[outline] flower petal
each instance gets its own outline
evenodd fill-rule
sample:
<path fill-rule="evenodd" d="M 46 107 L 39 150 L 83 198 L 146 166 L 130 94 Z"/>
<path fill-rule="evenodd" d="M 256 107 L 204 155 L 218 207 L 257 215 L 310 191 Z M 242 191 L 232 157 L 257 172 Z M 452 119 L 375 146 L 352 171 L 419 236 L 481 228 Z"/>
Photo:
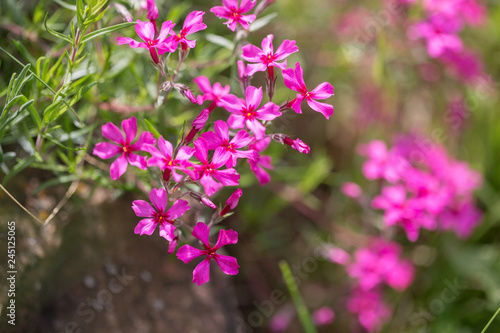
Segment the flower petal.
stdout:
<path fill-rule="evenodd" d="M 206 258 L 206 259 L 201 262 L 201 263 L 197 265 L 193 272 L 193 280 L 192 282 L 197 284 L 198 286 L 205 283 L 209 281 L 210 277 L 210 259 Z"/>
<path fill-rule="evenodd" d="M 102 126 L 102 135 L 106 138 L 121 145 L 123 144 L 123 134 L 117 126 L 110 122 L 109 122 Z"/>
<path fill-rule="evenodd" d="M 182 246 L 178 249 L 178 250 L 176 254 L 177 258 L 185 263 L 189 262 L 193 259 L 199 256 L 203 255 L 202 251 L 191 246 L 187 244 Z"/>
<path fill-rule="evenodd" d="M 219 233 L 217 242 L 216 244 L 213 248 L 213 250 L 216 250 L 223 246 L 230 244 L 236 244 L 238 241 L 238 236 L 237 232 L 231 229 L 227 230 L 222 229 Z"/>
<path fill-rule="evenodd" d="M 101 158 L 102 159 L 107 159 L 117 155 L 118 154 L 120 154 L 122 150 L 121 147 L 111 143 L 105 142 L 99 142 L 101 143 L 97 143 L 95 147 L 94 146 L 93 154 Z"/>
<path fill-rule="evenodd" d="M 120 177 L 126 172 L 128 164 L 127 161 L 125 154 L 123 154 L 120 156 L 111 164 L 110 169 L 110 175 L 111 179 L 116 180 Z"/>
<path fill-rule="evenodd" d="M 134 200 L 132 204 L 132 208 L 137 216 L 142 217 L 153 217 L 155 212 L 155 211 L 151 205 L 147 202 L 143 200 Z"/>
<path fill-rule="evenodd" d="M 222 255 L 216 255 L 214 258 L 217 264 L 224 273 L 228 275 L 234 275 L 238 274 L 238 268 L 240 267 L 237 262 L 236 258 L 230 256 Z"/>
<path fill-rule="evenodd" d="M 190 207 L 187 201 L 185 200 L 179 199 L 172 205 L 168 211 L 168 215 L 170 219 L 174 219 L 178 218 L 183 215 L 186 211 L 190 209 Z"/>
<path fill-rule="evenodd" d="M 156 222 L 155 224 L 154 219 L 142 219 L 137 225 L 134 230 L 135 235 L 136 234 L 142 235 L 144 234 L 151 235 L 154 231 L 156 227 Z"/>

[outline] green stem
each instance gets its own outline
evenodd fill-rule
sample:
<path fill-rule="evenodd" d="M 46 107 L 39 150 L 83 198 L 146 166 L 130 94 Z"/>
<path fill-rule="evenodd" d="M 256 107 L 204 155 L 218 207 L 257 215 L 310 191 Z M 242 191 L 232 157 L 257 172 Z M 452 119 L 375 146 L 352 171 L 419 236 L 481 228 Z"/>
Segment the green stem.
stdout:
<path fill-rule="evenodd" d="M 495 313 L 487 324 L 481 332 L 482 333 L 486 332 L 486 331 L 490 325 L 496 317 L 500 312 L 500 306 Z"/>
<path fill-rule="evenodd" d="M 299 319 L 305 332 L 306 333 L 317 333 L 316 328 L 312 321 L 311 317 L 307 308 L 299 292 L 292 273 L 288 264 L 285 260 L 279 261 L 279 266 L 284 279 L 288 289 L 291 295 L 298 314 Z"/>

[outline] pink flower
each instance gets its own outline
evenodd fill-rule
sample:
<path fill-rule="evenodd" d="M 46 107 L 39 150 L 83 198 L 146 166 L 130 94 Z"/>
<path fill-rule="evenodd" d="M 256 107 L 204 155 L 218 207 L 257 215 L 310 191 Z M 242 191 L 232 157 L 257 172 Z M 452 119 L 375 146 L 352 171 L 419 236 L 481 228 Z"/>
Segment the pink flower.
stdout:
<path fill-rule="evenodd" d="M 134 230 L 134 234 L 144 234 L 151 235 L 159 224 L 160 228 L 160 236 L 169 241 L 173 241 L 175 237 L 174 231 L 176 228 L 173 221 L 181 216 L 190 208 L 187 201 L 183 200 L 178 200 L 172 205 L 168 211 L 165 211 L 167 205 L 168 197 L 166 191 L 163 189 L 157 189 L 153 188 L 151 191 L 149 196 L 153 206 L 143 200 L 137 200 L 133 201 L 132 208 L 137 216 L 147 218 L 140 221 Z"/>
<path fill-rule="evenodd" d="M 335 314 L 333 310 L 329 307 L 325 306 L 315 311 L 312 315 L 312 319 L 314 324 L 318 326 L 319 326 L 327 325 L 333 322 L 335 318 Z"/>
<path fill-rule="evenodd" d="M 208 149 L 211 150 L 219 150 L 223 159 L 227 159 L 226 166 L 230 168 L 235 166 L 238 158 L 244 158 L 255 159 L 255 151 L 251 150 L 237 150 L 248 145 L 252 142 L 252 139 L 246 131 L 240 130 L 233 139 L 230 140 L 227 123 L 222 120 L 217 120 L 214 124 L 214 131 L 208 131 L 202 134 L 202 137 L 206 140 Z"/>
<path fill-rule="evenodd" d="M 368 291 L 364 291 L 359 289 L 355 289 L 347 302 L 347 308 L 349 312 L 358 315 L 358 319 L 360 323 L 368 332 L 373 333 L 380 332 L 383 326 L 390 318 L 391 312 L 387 305 L 382 300 L 381 292 L 376 289 Z"/>
<path fill-rule="evenodd" d="M 237 205 L 242 195 L 242 189 L 237 189 L 228 199 L 226 202 L 226 206 L 220 211 L 219 216 L 223 216 L 230 212 L 229 211 L 234 209 Z"/>
<path fill-rule="evenodd" d="M 295 314 L 295 312 L 293 308 L 288 306 L 285 306 L 285 307 L 277 312 L 271 319 L 269 325 L 270 330 L 275 333 L 284 332 L 285 332 L 293 318 Z"/>
<path fill-rule="evenodd" d="M 272 43 L 273 39 L 273 35 L 271 34 L 262 40 L 262 49 L 250 44 L 243 47 L 242 50 L 242 58 L 249 62 L 257 63 L 255 64 L 248 64 L 247 69 L 247 75 L 250 76 L 254 75 L 258 71 L 264 71 L 270 67 L 277 67 L 283 70 L 286 69 L 287 62 L 286 58 L 291 54 L 298 51 L 298 47 L 295 45 L 295 41 L 284 40 L 275 53 L 274 52 Z M 270 73 L 270 77 L 274 77 L 274 75 Z M 279 64 L 280 60 L 285 60 Z"/>
<path fill-rule="evenodd" d="M 213 258 L 221 270 L 228 275 L 237 275 L 239 266 L 235 257 L 217 254 L 216 251 L 224 245 L 232 244 L 236 244 L 238 240 L 238 233 L 232 230 L 220 230 L 219 233 L 217 242 L 215 246 L 211 247 L 209 243 L 209 238 L 210 228 L 205 224 L 199 221 L 193 229 L 192 235 L 198 239 L 203 243 L 204 250 L 200 250 L 186 244 L 179 248 L 176 255 L 178 259 L 179 259 L 185 263 L 188 263 L 195 258 L 201 256 L 205 256 L 205 259 L 201 263 L 197 265 L 193 272 L 193 283 L 196 283 L 198 286 L 209 281 L 210 275 L 210 260 Z"/>
<path fill-rule="evenodd" d="M 271 157 L 259 154 L 255 160 L 247 159 L 248 163 L 249 163 L 252 170 L 256 176 L 261 186 L 266 184 L 270 182 L 270 175 L 266 172 L 264 168 L 269 169 L 273 169 L 271 162 Z M 250 145 L 249 148 L 254 150 L 259 153 L 267 148 L 272 138 L 267 137 Z"/>
<path fill-rule="evenodd" d="M 189 146 L 183 146 L 178 149 L 175 158 L 173 155 L 173 149 L 172 144 L 161 136 L 158 141 L 158 146 L 159 150 L 154 146 L 150 145 L 144 149 L 152 155 L 147 162 L 149 166 L 158 166 L 164 173 L 163 178 L 167 182 L 171 174 L 176 182 L 178 182 L 182 179 L 182 175 L 178 174 L 176 170 L 186 172 L 186 168 L 193 165 L 188 160 L 190 159 L 194 152 Z"/>
<path fill-rule="evenodd" d="M 381 209 L 385 210 L 384 221 L 387 226 L 391 226 L 397 224 L 401 225 L 406 232 L 408 239 L 413 242 L 417 240 L 419 235 L 419 230 L 421 227 L 429 230 L 434 230 L 436 227 L 436 222 L 434 218 L 425 213 L 421 202 L 417 199 L 407 198 L 407 193 L 405 187 L 402 185 L 398 185 L 394 186 L 387 186 L 382 189 L 382 194 L 374 198 L 372 202 L 372 207 L 376 209 Z"/>
<path fill-rule="evenodd" d="M 362 191 L 359 185 L 355 183 L 350 182 L 346 182 L 342 184 L 341 189 L 342 193 L 346 196 L 355 199 L 359 198 L 362 195 Z"/>
<path fill-rule="evenodd" d="M 187 143 L 191 142 L 191 141 L 197 133 L 203 129 L 207 122 L 209 117 L 210 111 L 209 109 L 203 109 L 197 117 L 193 120 L 192 127 L 191 131 L 188 134 L 185 139 L 186 144 Z"/>
<path fill-rule="evenodd" d="M 222 106 L 220 99 L 230 93 L 230 87 L 231 86 L 227 85 L 223 87 L 219 82 L 215 82 L 212 87 L 210 84 L 209 79 L 205 76 L 199 76 L 193 80 L 198 86 L 203 95 L 198 96 L 197 99 L 198 104 L 201 105 L 204 101 L 211 100 L 212 102 L 208 109 L 211 111 L 217 106 Z"/>
<path fill-rule="evenodd" d="M 285 144 L 290 146 L 301 153 L 309 154 L 310 152 L 310 147 L 301 140 L 298 138 L 294 140 L 293 140 L 289 137 L 283 134 L 279 133 L 276 133 L 271 135 L 272 139 L 276 141 L 284 145 L 286 145 Z"/>
<path fill-rule="evenodd" d="M 447 51 L 456 52 L 461 52 L 463 45 L 458 33 L 461 29 L 461 24 L 457 21 L 441 15 L 434 15 L 426 21 L 415 24 L 409 31 L 409 37 L 413 39 L 420 37 L 425 39 L 427 43 L 427 51 L 430 56 L 434 58 L 439 57 Z"/>
<path fill-rule="evenodd" d="M 110 175 L 111 179 L 116 180 L 126 172 L 128 163 L 143 170 L 147 169 L 146 156 L 140 156 L 133 152 L 145 150 L 146 145 L 154 145 L 156 141 L 151 133 L 147 132 L 142 132 L 138 140 L 134 143 L 132 143 L 136 137 L 137 133 L 137 122 L 135 117 L 122 121 L 122 127 L 125 137 L 117 126 L 110 122 L 102 126 L 102 135 L 115 143 L 101 142 L 96 145 L 92 153 L 103 159 L 107 159 L 115 156 L 120 155 L 111 165 L 110 170 Z"/>
<path fill-rule="evenodd" d="M 127 37 L 118 37 L 117 41 L 118 45 L 127 44 L 133 48 L 143 48 L 148 49 L 154 62 L 158 64 L 159 62 L 158 54 L 160 55 L 166 52 L 173 52 L 175 48 L 173 50 L 167 38 L 171 30 L 176 25 L 170 21 L 165 21 L 162 25 L 158 38 L 155 38 L 155 27 L 153 23 L 149 22 L 143 22 L 137 19 L 135 27 L 136 32 L 138 35 L 144 42 L 138 42 L 131 38 Z M 156 49 L 158 49 L 158 53 L 157 53 Z"/>
<path fill-rule="evenodd" d="M 463 200 L 465 201 L 455 203 L 443 211 L 439 216 L 439 227 L 444 230 L 450 230 L 455 232 L 457 236 L 463 239 L 470 237 L 475 227 L 480 223 L 482 216 L 482 212 L 477 209 L 471 200 Z"/>
<path fill-rule="evenodd" d="M 257 1 L 247 0 L 241 0 L 241 5 L 238 5 L 238 0 L 223 0 L 223 6 L 218 6 L 212 7 L 210 11 L 220 18 L 225 18 L 229 20 L 225 23 L 231 31 L 235 31 L 237 24 L 240 24 L 247 31 L 249 27 L 249 23 L 253 22 L 256 18 L 256 16 L 252 14 L 250 15 L 241 15 L 251 10 L 255 5 Z"/>
<path fill-rule="evenodd" d="M 200 180 L 201 185 L 204 187 L 205 192 L 208 196 L 212 195 L 225 185 L 226 186 L 238 186 L 240 175 L 233 168 L 221 170 L 217 170 L 220 168 L 227 162 L 227 156 L 223 154 L 221 150 L 216 150 L 210 162 L 208 162 L 208 149 L 206 140 L 202 138 L 199 138 L 194 142 L 195 150 L 194 156 L 202 162 L 202 164 L 194 166 L 197 173 L 195 178 Z M 220 182 L 219 184 L 216 180 Z"/>
<path fill-rule="evenodd" d="M 391 182 L 395 182 L 399 179 L 401 171 L 405 171 L 405 163 L 394 154 L 389 151 L 388 150 L 385 143 L 379 140 L 375 140 L 365 145 L 360 145 L 358 150 L 361 155 L 368 157 L 368 160 L 363 165 L 362 170 L 365 177 L 370 180 L 381 179 L 385 179 Z"/>
<path fill-rule="evenodd" d="M 315 111 L 322 113 L 328 120 L 333 113 L 333 106 L 329 104 L 317 102 L 316 99 L 325 99 L 334 95 L 334 89 L 332 85 L 326 82 L 322 83 L 311 91 L 308 91 L 303 78 L 303 71 L 298 61 L 295 66 L 295 71 L 291 68 L 283 70 L 283 76 L 285 85 L 289 88 L 298 92 L 295 99 L 294 99 L 287 105 L 294 109 L 296 113 L 302 113 L 301 106 L 302 101 L 306 100 L 307 104 Z"/>
<path fill-rule="evenodd" d="M 257 139 L 263 138 L 265 133 L 265 127 L 257 120 L 269 121 L 281 116 L 280 107 L 277 105 L 271 102 L 266 103 L 263 107 L 259 108 L 263 96 L 261 87 L 257 88 L 250 86 L 246 89 L 245 95 L 246 99 L 245 100 L 241 99 L 234 95 L 230 94 L 223 97 L 221 99 L 223 106 L 226 110 L 232 113 L 229 118 L 228 121 L 229 126 L 233 128 L 242 128 L 246 126 L 248 128 L 254 133 Z"/>
<path fill-rule="evenodd" d="M 180 42 L 182 49 L 194 48 L 196 44 L 196 40 L 187 40 L 186 36 L 194 33 L 204 29 L 207 27 L 202 21 L 204 13 L 203 11 L 193 11 L 187 16 L 184 22 L 183 27 L 179 34 L 177 34 L 173 31 L 170 31 L 170 33 L 173 37 L 171 40 L 173 50 L 177 48 Z"/>
<path fill-rule="evenodd" d="M 154 0 L 146 0 L 147 4 L 146 3 L 147 15 L 147 19 L 151 21 L 154 24 L 156 20 L 158 17 L 158 9 L 156 5 Z"/>

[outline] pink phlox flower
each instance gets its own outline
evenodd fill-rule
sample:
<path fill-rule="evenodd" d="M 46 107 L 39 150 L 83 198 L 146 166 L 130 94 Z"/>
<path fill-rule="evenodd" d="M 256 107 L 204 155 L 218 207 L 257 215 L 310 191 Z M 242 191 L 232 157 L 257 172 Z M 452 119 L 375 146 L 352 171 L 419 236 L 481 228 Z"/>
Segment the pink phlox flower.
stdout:
<path fill-rule="evenodd" d="M 158 14 L 158 9 L 156 5 L 154 0 L 146 0 L 147 19 L 154 23 L 158 17 L 159 13 Z"/>
<path fill-rule="evenodd" d="M 219 170 L 227 161 L 227 155 L 220 150 L 216 150 L 210 162 L 208 160 L 208 146 L 207 141 L 203 138 L 199 138 L 194 142 L 195 150 L 194 155 L 201 163 L 201 165 L 195 165 L 196 174 L 195 179 L 200 179 L 200 182 L 204 189 L 207 196 L 211 196 L 224 186 L 237 186 L 239 183 L 240 176 L 235 169 L 230 168 Z"/>
<path fill-rule="evenodd" d="M 486 8 L 475 0 L 424 0 L 423 5 L 428 12 L 441 15 L 453 19 L 461 18 L 467 23 L 471 25 L 478 25 L 484 23 L 486 16 Z"/>
<path fill-rule="evenodd" d="M 391 226 L 398 224 L 402 226 L 406 233 L 409 240 L 413 242 L 417 240 L 419 235 L 419 229 L 422 227 L 429 230 L 434 230 L 436 227 L 436 220 L 431 216 L 424 212 L 421 202 L 412 198 L 407 198 L 407 193 L 405 187 L 402 185 L 397 185 L 393 186 L 385 186 L 382 190 L 382 194 L 374 198 L 372 202 L 372 208 L 385 210 L 384 221 L 387 226 Z"/>
<path fill-rule="evenodd" d="M 214 109 L 216 105 L 217 106 L 222 106 L 220 99 L 224 96 L 228 95 L 230 91 L 230 86 L 228 85 L 222 86 L 219 82 L 215 82 L 212 87 L 210 84 L 209 79 L 205 76 L 199 76 L 193 80 L 198 86 L 203 95 L 198 95 L 197 100 L 199 105 L 203 104 L 203 102 L 209 100 L 213 101 L 211 106 L 212 106 L 210 111 Z"/>
<path fill-rule="evenodd" d="M 312 319 L 314 324 L 318 326 L 322 326 L 327 325 L 333 322 L 335 318 L 335 312 L 329 307 L 324 306 L 317 310 L 312 314 Z"/>
<path fill-rule="evenodd" d="M 341 192 L 346 196 L 350 198 L 356 199 L 360 197 L 362 193 L 361 187 L 357 184 L 352 182 L 346 182 L 342 184 L 341 188 Z"/>
<path fill-rule="evenodd" d="M 256 19 L 256 15 L 251 14 L 249 15 L 241 15 L 251 10 L 255 5 L 257 1 L 247 0 L 241 0 L 241 4 L 239 5 L 237 0 L 223 0 L 223 6 L 216 6 L 211 8 L 210 11 L 220 18 L 224 18 L 229 19 L 225 23 L 231 31 L 235 31 L 237 24 L 241 25 L 243 29 L 248 30 L 249 28 L 249 24 Z"/>
<path fill-rule="evenodd" d="M 139 151 L 145 151 L 146 145 L 154 145 L 156 141 L 152 134 L 146 131 L 141 133 L 138 140 L 134 143 L 137 133 L 137 122 L 135 117 L 133 117 L 122 121 L 122 128 L 125 136 L 117 126 L 110 122 L 102 126 L 102 133 L 104 137 L 112 141 L 114 143 L 104 142 L 99 143 L 94 147 L 93 154 L 103 159 L 108 159 L 117 155 L 121 155 L 110 165 L 110 175 L 111 179 L 116 180 L 126 172 L 128 163 L 146 171 L 147 167 L 146 156 L 141 156 L 135 153 Z"/>
<path fill-rule="evenodd" d="M 250 85 L 245 92 L 245 100 L 231 94 L 225 96 L 220 99 L 224 108 L 228 111 L 232 113 L 229 117 L 227 123 L 232 128 L 244 128 L 245 126 L 251 130 L 257 139 L 262 139 L 265 134 L 265 126 L 257 120 L 270 121 L 278 117 L 282 114 L 279 110 L 279 106 L 271 102 L 266 103 L 263 107 L 259 108 L 263 96 L 262 87 L 257 88 Z"/>
<path fill-rule="evenodd" d="M 480 222 L 482 218 L 482 212 L 476 208 L 471 199 L 455 202 L 442 212 L 439 216 L 439 227 L 443 230 L 450 230 L 456 233 L 458 237 L 465 239 L 471 236 L 474 229 Z"/>
<path fill-rule="evenodd" d="M 219 233 L 217 242 L 215 246 L 211 247 L 209 243 L 209 239 L 210 227 L 199 221 L 193 229 L 192 235 L 198 239 L 203 243 L 204 250 L 197 249 L 187 244 L 179 248 L 176 255 L 178 259 L 186 263 L 200 256 L 206 256 L 201 263 L 197 265 L 193 272 L 193 283 L 200 285 L 209 281 L 210 277 L 210 261 L 213 259 L 224 273 L 228 275 L 237 275 L 239 266 L 235 257 L 217 254 L 216 251 L 223 246 L 230 244 L 236 244 L 238 240 L 238 233 L 232 230 L 220 230 Z"/>
<path fill-rule="evenodd" d="M 404 180 L 407 187 L 413 194 L 414 199 L 418 202 L 422 210 L 434 215 L 439 214 L 442 210 L 450 201 L 450 191 L 436 176 L 417 169 L 412 169 L 406 173 Z"/>
<path fill-rule="evenodd" d="M 375 140 L 365 145 L 360 145 L 358 149 L 359 154 L 368 158 L 362 166 L 362 171 L 365 177 L 370 180 L 381 179 L 385 179 L 391 182 L 395 182 L 400 178 L 400 174 L 405 165 L 404 161 L 395 154 L 389 151 L 385 143 L 379 140 Z"/>
<path fill-rule="evenodd" d="M 433 15 L 426 21 L 418 23 L 411 27 L 408 33 L 410 38 L 414 39 L 421 38 L 425 39 L 427 43 L 427 51 L 430 56 L 434 58 L 439 57 L 447 51 L 456 52 L 462 52 L 463 44 L 458 34 L 462 27 L 459 21 L 440 15 Z"/>
<path fill-rule="evenodd" d="M 452 73 L 470 83 L 474 83 L 480 79 L 480 78 L 485 76 L 483 64 L 478 56 L 468 50 L 464 49 L 460 53 L 456 52 L 447 51 L 442 54 L 439 59 L 448 67 L 449 67 Z"/>
<path fill-rule="evenodd" d="M 327 244 L 322 247 L 322 251 L 321 252 L 324 257 L 328 260 L 334 263 L 342 265 L 346 265 L 350 264 L 351 260 L 351 256 L 344 250 L 343 249 L 336 246 L 329 244 Z"/>
<path fill-rule="evenodd" d="M 310 147 L 301 140 L 298 138 L 294 139 L 296 140 L 292 140 L 292 144 L 290 146 L 295 150 L 296 150 L 301 153 L 309 154 L 310 152 Z"/>
<path fill-rule="evenodd" d="M 242 195 L 242 189 L 238 189 L 227 199 L 226 204 L 226 206 L 220 211 L 219 216 L 224 216 L 236 207 Z"/>
<path fill-rule="evenodd" d="M 285 332 L 290 324 L 293 318 L 296 313 L 293 307 L 287 305 L 281 309 L 270 319 L 269 328 L 273 333 Z"/>
<path fill-rule="evenodd" d="M 197 104 L 198 102 L 191 90 L 190 91 L 189 87 L 184 84 L 180 83 L 174 83 L 173 88 L 177 91 L 182 95 L 188 99 L 188 100 L 194 104 Z"/>
<path fill-rule="evenodd" d="M 230 140 L 228 127 L 227 123 L 222 120 L 217 120 L 214 124 L 214 131 L 208 131 L 202 134 L 202 137 L 206 140 L 208 149 L 211 150 L 219 150 L 223 159 L 227 157 L 226 167 L 231 168 L 235 166 L 238 158 L 242 158 L 255 159 L 258 154 L 253 150 L 238 150 L 241 148 L 248 146 L 253 140 L 245 130 L 240 130 L 233 139 Z"/>
<path fill-rule="evenodd" d="M 173 254 L 177 246 L 179 238 L 178 236 L 175 236 L 173 240 L 169 242 L 168 252 L 169 254 Z"/>
<path fill-rule="evenodd" d="M 146 218 L 140 221 L 134 230 L 134 233 L 142 235 L 144 234 L 151 235 L 155 230 L 157 225 L 159 225 L 159 235 L 169 241 L 174 240 L 175 236 L 174 232 L 176 228 L 173 221 L 183 215 L 190 207 L 187 201 L 179 199 L 165 212 L 168 200 L 168 196 L 166 192 L 163 188 L 157 189 L 153 188 L 149 195 L 152 206 L 147 202 L 143 200 L 137 200 L 133 201 L 132 208 L 137 216 Z"/>
<path fill-rule="evenodd" d="M 283 70 L 286 69 L 287 63 L 286 58 L 291 54 L 298 51 L 298 47 L 295 45 L 295 41 L 288 40 L 284 40 L 275 53 L 272 45 L 273 35 L 269 34 L 266 38 L 264 38 L 261 45 L 262 49 L 250 44 L 242 47 L 242 53 L 241 57 L 247 61 L 256 64 L 247 64 L 247 75 L 250 76 L 254 75 L 258 71 L 265 71 L 270 66 L 279 68 Z M 283 60 L 283 62 L 277 62 Z"/>
<path fill-rule="evenodd" d="M 128 37 L 118 37 L 117 41 L 118 45 L 127 44 L 133 48 L 144 48 L 149 50 L 152 58 L 155 63 L 158 64 L 159 60 L 158 56 L 166 52 L 171 52 L 174 50 L 169 42 L 168 38 L 171 29 L 176 25 L 170 21 L 166 21 L 162 24 L 160 32 L 157 38 L 155 38 L 155 27 L 153 23 L 149 22 L 143 22 L 137 19 L 135 29 L 138 36 L 145 42 L 140 42 Z M 158 54 L 157 53 L 156 48 L 158 50 Z"/>
<path fill-rule="evenodd" d="M 368 332 L 373 333 L 380 332 L 384 324 L 387 323 L 391 316 L 391 312 L 387 305 L 383 302 L 380 290 L 374 289 L 367 291 L 360 289 L 355 289 L 351 295 L 347 302 L 347 308 L 349 312 L 358 315 L 358 319 L 360 323 Z"/>
<path fill-rule="evenodd" d="M 270 182 L 270 176 L 265 169 L 270 169 L 270 170 L 274 169 L 271 163 L 271 156 L 260 155 L 260 152 L 266 149 L 269 144 L 271 140 L 270 136 L 263 139 L 255 142 L 248 147 L 254 150 L 259 154 L 254 160 L 250 159 L 247 160 L 250 165 L 251 170 L 256 176 L 261 186 L 262 186 Z"/>
<path fill-rule="evenodd" d="M 206 29 L 207 26 L 202 22 L 204 13 L 203 11 L 194 11 L 189 13 L 184 22 L 183 27 L 179 34 L 177 34 L 173 31 L 169 31 L 173 38 L 171 40 L 173 50 L 177 48 L 180 42 L 182 49 L 194 48 L 196 44 L 196 40 L 189 40 L 185 37 L 201 30 Z"/>
<path fill-rule="evenodd" d="M 128 22 L 132 22 L 132 16 L 126 7 L 121 4 L 117 3 L 113 3 L 112 6 L 115 7 L 116 11 Z"/>
<path fill-rule="evenodd" d="M 246 90 L 249 85 L 249 75 L 248 77 L 246 66 L 244 61 L 242 60 L 238 60 L 237 63 L 238 75 L 240 84 L 242 91 L 246 91 Z"/>
<path fill-rule="evenodd" d="M 311 91 L 308 91 L 303 78 L 303 70 L 298 62 L 296 62 L 295 69 L 291 68 L 283 70 L 283 75 L 285 86 L 297 92 L 296 98 L 291 101 L 288 106 L 294 109 L 296 113 L 302 113 L 301 106 L 302 101 L 306 100 L 307 104 L 315 111 L 319 112 L 324 115 L 328 119 L 332 115 L 334 110 L 332 105 L 316 101 L 316 99 L 325 99 L 334 95 L 334 88 L 329 82 L 323 82 Z"/>
<path fill-rule="evenodd" d="M 160 170 L 169 170 L 174 180 L 178 182 L 182 179 L 182 175 L 178 174 L 175 170 L 186 172 L 186 168 L 193 166 L 189 161 L 195 151 L 192 148 L 187 146 L 183 146 L 179 148 L 175 156 L 173 156 L 174 153 L 172 144 L 161 136 L 157 142 L 158 148 L 152 145 L 148 146 L 144 149 L 152 155 L 148 160 L 147 163 L 149 167 L 156 166 L 160 168 Z"/>

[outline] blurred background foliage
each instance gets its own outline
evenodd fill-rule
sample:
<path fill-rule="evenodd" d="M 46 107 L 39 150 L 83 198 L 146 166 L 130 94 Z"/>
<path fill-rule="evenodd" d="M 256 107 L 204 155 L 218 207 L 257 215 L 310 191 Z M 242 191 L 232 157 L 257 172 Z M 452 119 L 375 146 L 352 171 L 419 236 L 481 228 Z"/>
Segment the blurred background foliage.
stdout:
<path fill-rule="evenodd" d="M 379 139 L 391 144 L 398 133 L 419 134 L 447 147 L 450 155 L 484 174 L 483 186 L 477 193 L 477 202 L 485 214 L 482 222 L 469 239 L 463 241 L 450 233 L 424 232 L 416 243 L 409 242 L 401 231 L 393 235 L 417 267 L 415 281 L 407 291 L 388 295 L 393 315 L 383 332 L 480 332 L 500 304 L 499 220 L 500 216 L 500 126 L 498 84 L 500 69 L 500 8 L 495 1 L 485 1 L 487 20 L 482 26 L 467 27 L 461 35 L 465 45 L 480 57 L 485 75 L 479 81 L 467 82 L 427 55 L 423 43 L 409 40 L 405 27 L 423 17 L 417 6 L 396 11 L 387 10 L 395 1 L 308 1 L 278 0 L 260 16 L 270 23 L 248 35 L 248 41 L 257 46 L 267 34 L 275 34 L 275 44 L 284 39 L 296 40 L 300 52 L 288 58 L 288 68 L 300 60 L 308 87 L 327 81 L 335 87 L 334 116 L 328 120 L 307 108 L 302 115 L 289 114 L 287 119 L 273 124 L 276 131 L 298 136 L 312 148 L 307 156 L 273 143 L 265 154 L 273 156 L 272 182 L 261 188 L 247 166 L 240 179 L 244 194 L 237 210 L 226 225 L 238 231 L 240 242 L 231 250 L 241 265 L 240 274 L 226 282 L 234 285 L 235 312 L 221 309 L 222 315 L 233 316 L 238 312 L 244 322 L 277 289 L 288 295 L 277 263 L 285 258 L 292 267 L 301 265 L 324 241 L 353 251 L 381 231 L 365 225 L 360 208 L 340 193 L 340 185 L 346 181 L 356 181 L 370 197 L 376 195 L 380 187 L 364 178 L 361 172 L 363 158 L 356 153 L 357 144 Z M 18 305 L 18 331 L 61 331 L 74 314 L 78 301 L 85 298 L 85 290 L 96 293 L 89 277 L 99 280 L 100 269 L 109 273 L 109 262 L 125 265 L 142 278 L 134 288 L 120 294 L 122 308 L 105 309 L 119 320 L 98 319 L 81 327 L 83 332 L 107 332 L 113 329 L 124 332 L 159 331 L 169 322 L 150 313 L 133 312 L 140 304 L 153 313 L 172 312 L 178 301 L 158 310 L 154 294 L 165 295 L 184 281 L 189 285 L 190 274 L 181 263 L 169 258 L 161 241 L 133 236 L 134 218 L 130 205 L 133 199 L 142 198 L 151 186 L 152 173 L 135 168 L 119 181 L 110 181 L 108 162 L 96 159 L 90 152 L 101 138 L 100 125 L 110 121 L 116 124 L 134 114 L 141 129 L 157 132 L 174 142 L 201 109 L 174 92 L 164 104 L 157 105 L 157 73 L 143 50 L 116 45 L 116 36 L 134 37 L 134 31 L 107 1 L 92 1 L 93 7 L 81 12 L 78 2 L 5 0 L 0 3 L 0 99 L 4 105 L 0 118 L 0 166 L 3 186 L 42 222 L 49 219 L 44 225 L 27 216 L 4 192 L 0 192 L 2 221 L 17 221 Z M 181 68 L 179 81 L 195 89 L 192 79 L 202 74 L 239 92 L 233 47 L 234 35 L 208 10 L 218 2 L 196 1 L 157 1 L 161 20 L 170 19 L 179 24 L 191 10 L 204 10 L 208 31 L 197 34 L 197 45 Z M 300 279 L 299 289 L 310 312 L 327 305 L 336 311 L 336 321 L 318 329 L 323 332 L 363 332 L 355 317 L 347 312 L 345 305 L 350 283 L 343 267 L 319 259 L 317 268 Z M 263 325 L 246 330 L 266 333 L 272 317 L 291 308 L 290 297 L 263 314 Z M 466 287 L 441 309 L 432 307 L 454 280 Z M 450 102 L 462 100 L 468 113 L 458 131 L 450 115 Z M 181 320 L 178 332 L 188 332 L 186 323 L 199 313 L 175 311 Z M 275 101 L 282 101 L 291 96 L 279 77 Z M 298 320 L 294 315 L 287 332 L 301 332 Z M 3 252 L 8 227 L 0 225 Z M 376 213 L 371 224 L 381 224 L 382 213 Z M 149 286 L 146 271 L 160 283 Z M 132 13 L 140 11 L 127 1 L 122 2 Z M 489 332 L 500 331 L 498 320 L 489 327 Z M 182 276 L 172 285 L 165 276 Z M 197 293 L 188 287 L 185 291 L 188 298 Z M 5 305 L 6 293 L 2 292 L 0 299 Z M 176 58 L 168 64 L 175 69 Z M 256 77 L 254 85 L 264 85 Z M 125 316 L 141 316 L 120 321 Z M 156 253 L 142 261 L 143 255 Z M 422 310 L 429 315 L 417 317 Z"/>

